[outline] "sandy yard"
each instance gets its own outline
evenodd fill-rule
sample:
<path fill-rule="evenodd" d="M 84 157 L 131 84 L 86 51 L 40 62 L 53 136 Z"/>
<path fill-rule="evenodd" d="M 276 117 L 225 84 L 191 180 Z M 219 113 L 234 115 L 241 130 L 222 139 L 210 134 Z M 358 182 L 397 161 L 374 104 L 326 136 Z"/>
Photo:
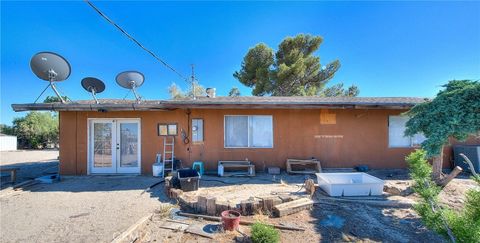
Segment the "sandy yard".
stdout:
<path fill-rule="evenodd" d="M 139 219 L 150 213 L 164 202 L 170 201 L 164 197 L 163 186 L 154 187 L 151 191 L 141 193 L 148 187 L 159 180 L 158 178 L 139 176 L 85 176 L 81 177 L 63 177 L 62 182 L 51 184 L 39 184 L 26 188 L 22 191 L 13 191 L 7 189 L 0 191 L 0 242 L 109 242 L 116 236 L 128 228 Z"/>

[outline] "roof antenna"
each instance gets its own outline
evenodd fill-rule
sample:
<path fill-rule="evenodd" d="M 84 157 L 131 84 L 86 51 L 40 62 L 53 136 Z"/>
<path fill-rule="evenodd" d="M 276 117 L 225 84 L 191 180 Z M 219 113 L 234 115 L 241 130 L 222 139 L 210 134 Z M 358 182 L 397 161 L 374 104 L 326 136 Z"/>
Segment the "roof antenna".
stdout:
<path fill-rule="evenodd" d="M 30 66 L 34 74 L 40 79 L 48 81 L 49 83 L 47 86 L 37 98 L 34 103 L 36 103 L 40 97 L 41 97 L 48 87 L 51 87 L 61 102 L 64 103 L 66 102 L 60 94 L 55 86 L 54 82 L 57 82 L 65 80 L 70 76 L 71 70 L 70 65 L 66 59 L 59 55 L 55 53 L 51 52 L 40 52 L 33 56 L 30 62 Z"/>
<path fill-rule="evenodd" d="M 96 78 L 92 77 L 87 77 L 83 79 L 82 78 L 81 84 L 83 88 L 87 91 L 91 93 L 97 105 L 99 102 L 97 98 L 96 99 L 96 94 L 103 92 L 105 89 L 105 84 L 100 80 Z"/>
<path fill-rule="evenodd" d="M 192 72 L 191 76 L 192 90 L 193 100 L 196 100 L 196 96 L 195 83 L 194 65 L 195 64 L 191 64 Z"/>
<path fill-rule="evenodd" d="M 143 74 L 137 71 L 125 71 L 120 73 L 116 76 L 116 80 L 117 84 L 124 88 L 132 90 L 137 102 L 141 102 L 141 97 L 137 94 L 136 89 L 136 88 L 141 86 L 144 82 L 145 79 Z"/>

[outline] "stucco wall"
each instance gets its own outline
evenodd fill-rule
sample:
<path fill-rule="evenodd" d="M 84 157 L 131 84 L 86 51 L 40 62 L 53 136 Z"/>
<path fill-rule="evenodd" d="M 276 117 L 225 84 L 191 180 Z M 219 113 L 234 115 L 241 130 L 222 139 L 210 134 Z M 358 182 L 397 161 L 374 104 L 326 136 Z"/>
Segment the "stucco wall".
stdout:
<path fill-rule="evenodd" d="M 187 131 L 188 117 L 185 110 L 161 111 L 109 112 L 60 112 L 60 166 L 62 174 L 87 174 L 87 118 L 141 118 L 141 134 L 142 174 L 151 174 L 151 167 L 157 153 L 163 153 L 163 137 L 157 135 L 157 123 L 177 123 L 179 134 L 176 138 L 175 151 L 176 157 L 182 160 L 183 166 L 189 166 L 194 161 L 204 161 L 208 170 L 215 170 L 218 160 L 243 160 L 247 158 L 255 163 L 257 170 L 262 170 L 266 166 L 278 166 L 285 169 L 285 162 L 287 158 L 307 158 L 314 157 L 320 160 L 323 167 L 352 167 L 363 163 L 373 168 L 406 168 L 404 157 L 413 150 L 409 148 L 388 148 L 388 116 L 401 114 L 402 110 L 329 110 L 329 113 L 336 113 L 336 124 L 320 124 L 320 116 L 321 110 L 306 110 L 297 109 L 285 110 L 191 110 L 190 118 L 204 118 L 204 144 L 182 144 L 180 133 L 181 129 Z M 240 115 L 273 115 L 274 148 L 224 149 L 224 115 Z M 450 150 L 446 149 L 445 158 L 450 157 Z"/>

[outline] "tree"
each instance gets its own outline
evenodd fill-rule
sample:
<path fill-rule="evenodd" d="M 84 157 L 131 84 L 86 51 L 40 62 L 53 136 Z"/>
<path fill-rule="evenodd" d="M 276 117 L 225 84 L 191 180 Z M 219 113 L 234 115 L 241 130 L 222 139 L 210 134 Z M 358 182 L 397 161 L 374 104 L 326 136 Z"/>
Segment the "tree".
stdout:
<path fill-rule="evenodd" d="M 360 92 L 359 88 L 357 86 L 353 85 L 349 87 L 345 90 L 344 85 L 343 83 L 339 83 L 332 86 L 326 88 L 320 91 L 319 94 L 320 96 L 327 97 L 343 96 L 352 97 L 357 97 Z"/>
<path fill-rule="evenodd" d="M 33 148 L 44 148 L 51 144 L 58 145 L 58 137 L 59 133 L 58 126 L 58 118 L 56 113 L 44 112 L 40 112 L 32 111 L 24 117 L 19 118 L 15 118 L 13 122 L 13 126 L 18 139 L 19 143 L 22 147 Z"/>
<path fill-rule="evenodd" d="M 15 133 L 13 127 L 14 126 L 10 126 L 5 124 L 0 124 L 0 133 L 7 135 L 15 135 Z"/>
<path fill-rule="evenodd" d="M 268 95 L 277 96 L 311 96 L 316 95 L 333 76 L 340 66 L 340 62 L 337 60 L 327 64 L 323 69 L 320 63 L 320 58 L 313 53 L 318 50 L 323 40 L 322 37 L 309 35 L 300 34 L 294 37 L 286 37 L 280 44 L 276 53 L 269 47 L 265 44 L 261 43 L 250 49 L 247 53 L 243 60 L 240 71 L 236 71 L 233 76 L 246 86 L 253 88 L 252 94 L 258 96 Z"/>
<path fill-rule="evenodd" d="M 233 97 L 237 97 L 241 96 L 240 90 L 236 87 L 231 87 L 233 88 L 229 91 L 228 96 Z"/>
<path fill-rule="evenodd" d="M 44 103 L 48 103 L 61 102 L 60 98 L 59 98 L 56 96 L 47 96 L 43 102 Z M 67 96 L 62 96 L 62 97 L 66 102 L 69 98 Z"/>
<path fill-rule="evenodd" d="M 480 129 L 480 84 L 478 81 L 464 80 L 453 80 L 444 85 L 444 89 L 438 92 L 437 96 L 432 100 L 414 106 L 411 110 L 406 113 L 410 118 L 406 125 L 405 136 L 412 136 L 418 133 L 422 133 L 426 136 L 426 140 L 421 145 L 426 152 L 427 158 L 433 158 L 433 179 L 440 185 L 444 186 L 462 170 L 458 166 L 450 175 L 446 176 L 442 175 L 443 155 L 443 147 L 448 144 L 450 138 L 454 138 L 460 141 L 465 141 L 468 137 L 479 133 Z"/>
<path fill-rule="evenodd" d="M 206 89 L 201 85 L 197 82 L 195 80 L 194 84 L 190 86 L 188 91 L 186 92 L 182 91 L 182 90 L 177 84 L 173 83 L 170 85 L 168 91 L 172 99 L 180 99 L 194 96 L 193 87 L 194 85 L 195 92 L 195 97 L 204 96 L 206 96 Z"/>

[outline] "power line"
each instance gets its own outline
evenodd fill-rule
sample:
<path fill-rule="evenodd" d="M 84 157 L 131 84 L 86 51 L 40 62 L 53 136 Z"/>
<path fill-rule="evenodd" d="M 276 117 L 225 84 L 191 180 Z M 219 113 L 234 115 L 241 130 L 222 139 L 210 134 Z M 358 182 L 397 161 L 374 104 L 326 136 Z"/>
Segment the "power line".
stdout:
<path fill-rule="evenodd" d="M 128 38 L 152 56 L 166 67 L 175 73 L 185 81 L 185 82 L 189 83 L 189 81 L 187 77 L 186 77 L 176 70 L 170 65 L 164 61 L 154 53 L 145 47 L 138 41 L 112 20 L 88 0 L 83 0 L 90 6 L 101 16 L 108 22 L 114 26 Z"/>

